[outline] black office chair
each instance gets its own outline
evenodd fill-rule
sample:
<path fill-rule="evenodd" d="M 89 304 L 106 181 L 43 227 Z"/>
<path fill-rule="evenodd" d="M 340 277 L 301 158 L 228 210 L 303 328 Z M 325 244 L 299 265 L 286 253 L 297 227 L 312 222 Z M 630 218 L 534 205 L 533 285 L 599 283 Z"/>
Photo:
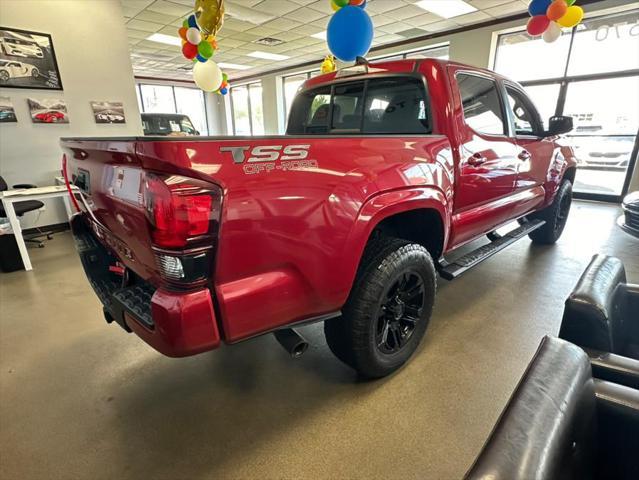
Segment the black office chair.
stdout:
<path fill-rule="evenodd" d="M 37 210 L 44 207 L 44 203 L 37 200 L 24 200 L 26 201 L 15 202 L 13 205 L 16 215 L 16 216 L 20 217 L 29 212 Z M 35 227 L 39 234 L 24 237 L 25 242 L 34 243 L 40 248 L 44 248 L 44 244 L 40 238 L 46 236 L 48 240 L 53 238 L 51 232 L 43 232 L 39 227 Z M 35 188 L 38 186 L 31 184 L 15 184 L 12 188 L 16 189 Z M 0 191 L 4 191 L 8 190 L 8 186 L 4 178 L 0 176 Z M 4 207 L 0 202 L 0 217 L 7 217 Z"/>

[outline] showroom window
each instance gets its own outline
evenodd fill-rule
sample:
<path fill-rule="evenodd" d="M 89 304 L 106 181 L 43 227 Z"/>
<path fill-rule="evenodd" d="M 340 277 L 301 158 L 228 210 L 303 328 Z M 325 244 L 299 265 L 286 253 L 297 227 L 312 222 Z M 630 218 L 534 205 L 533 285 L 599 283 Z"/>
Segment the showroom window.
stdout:
<path fill-rule="evenodd" d="M 193 125 L 203 136 L 209 134 L 206 110 L 205 106 L 204 93 L 197 88 L 181 87 L 165 85 L 138 84 L 137 93 L 139 106 L 142 113 L 174 113 L 185 114 L 190 118 Z"/>
<path fill-rule="evenodd" d="M 262 89 L 261 82 L 258 82 L 250 84 L 232 87 L 230 91 L 230 95 L 232 114 L 232 130 L 234 134 L 240 136 L 263 135 L 265 131 L 264 124 L 262 97 Z"/>
<path fill-rule="evenodd" d="M 639 127 L 639 16 L 638 9 L 623 12 L 586 18 L 582 24 L 570 31 L 565 31 L 560 39 L 552 44 L 547 44 L 540 38 L 534 38 L 521 31 L 499 35 L 494 65 L 496 71 L 518 81 L 523 85 L 538 109 L 546 128 L 548 119 L 552 115 L 573 116 L 574 129 L 568 136 L 578 158 L 578 169 L 574 189 L 577 197 L 618 201 L 627 191 L 632 170 L 636 162 L 637 134 Z"/>

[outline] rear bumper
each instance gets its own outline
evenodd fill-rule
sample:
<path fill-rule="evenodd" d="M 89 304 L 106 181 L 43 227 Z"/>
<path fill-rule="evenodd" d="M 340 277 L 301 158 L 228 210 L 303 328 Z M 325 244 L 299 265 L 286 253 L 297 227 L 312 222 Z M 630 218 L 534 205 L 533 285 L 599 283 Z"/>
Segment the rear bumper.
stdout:
<path fill-rule="evenodd" d="M 95 237 L 82 214 L 76 214 L 71 221 L 72 230 L 80 258 L 89 282 L 103 305 L 108 323 L 115 321 L 128 331 L 132 331 L 158 351 L 170 357 L 182 357 L 217 348 L 221 343 L 210 291 L 206 288 L 194 291 L 182 292 L 156 288 L 133 273 L 128 271 L 128 279 L 125 283 L 121 276 L 109 271 L 109 266 L 115 265 L 117 258 Z"/>

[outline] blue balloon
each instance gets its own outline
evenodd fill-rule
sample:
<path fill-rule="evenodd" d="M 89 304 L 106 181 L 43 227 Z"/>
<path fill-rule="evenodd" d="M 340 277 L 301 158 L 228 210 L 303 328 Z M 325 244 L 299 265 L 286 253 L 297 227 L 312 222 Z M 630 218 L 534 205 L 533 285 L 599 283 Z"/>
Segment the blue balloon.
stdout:
<path fill-rule="evenodd" d="M 364 9 L 355 6 L 347 5 L 336 12 L 329 21 L 327 29 L 327 40 L 328 46 L 332 54 L 340 60 L 348 62 L 355 60 L 359 56 L 364 56 L 370 48 L 373 38 L 373 24 L 371 19 Z"/>
<path fill-rule="evenodd" d="M 552 2 L 552 0 L 533 0 L 529 5 L 528 11 L 531 16 L 545 15 L 548 8 Z"/>
<path fill-rule="evenodd" d="M 203 62 L 203 63 L 207 61 L 207 59 L 201 55 L 199 54 L 197 54 L 196 59 L 197 61 L 202 62 Z"/>
<path fill-rule="evenodd" d="M 200 29 L 199 28 L 197 24 L 195 14 L 194 16 L 193 14 L 189 16 L 187 20 L 189 28 L 190 27 L 196 28 Z"/>
<path fill-rule="evenodd" d="M 226 87 L 221 89 L 220 88 L 220 92 L 222 95 L 226 95 L 228 92 L 228 91 Z"/>
<path fill-rule="evenodd" d="M 367 5 L 367 0 L 363 0 L 365 1 L 361 4 L 356 6 L 358 6 L 360 8 L 365 9 Z"/>

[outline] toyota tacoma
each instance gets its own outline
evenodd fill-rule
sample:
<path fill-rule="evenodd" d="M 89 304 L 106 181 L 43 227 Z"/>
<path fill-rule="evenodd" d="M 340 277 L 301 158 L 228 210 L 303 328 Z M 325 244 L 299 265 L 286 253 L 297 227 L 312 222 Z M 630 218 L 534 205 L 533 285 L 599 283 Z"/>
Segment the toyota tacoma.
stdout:
<path fill-rule="evenodd" d="M 435 297 L 436 276 L 452 279 L 522 237 L 529 236 L 535 243 L 552 244 L 560 237 L 569 212 L 576 165 L 573 151 L 560 135 L 572 129 L 571 117 L 552 117 L 546 126 L 523 89 L 516 83 L 487 70 L 432 58 L 375 63 L 363 61 L 352 67 L 308 79 L 297 94 L 291 108 L 286 135 L 255 137 L 182 137 L 62 138 L 63 170 L 78 211 L 70 222 L 86 275 L 104 307 L 105 319 L 133 332 L 163 354 L 176 357 L 195 354 L 271 332 L 294 357 L 308 346 L 294 327 L 322 321 L 328 346 L 339 359 L 366 377 L 382 377 L 396 370 L 414 353 L 427 329 Z M 486 235 L 490 242 L 452 261 L 456 249 Z M 515 226 L 502 236 L 495 231 L 510 224 Z"/>

